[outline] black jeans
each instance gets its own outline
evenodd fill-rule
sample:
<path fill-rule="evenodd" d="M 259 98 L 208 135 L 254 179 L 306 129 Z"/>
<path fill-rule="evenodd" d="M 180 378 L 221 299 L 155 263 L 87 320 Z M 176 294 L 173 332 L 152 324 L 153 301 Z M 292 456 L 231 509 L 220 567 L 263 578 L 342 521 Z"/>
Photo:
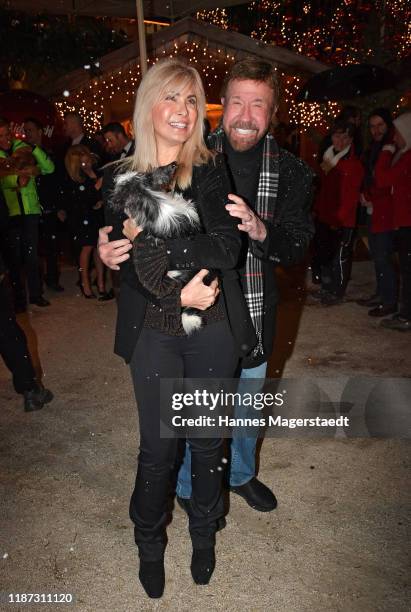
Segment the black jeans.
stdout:
<path fill-rule="evenodd" d="M 323 223 L 318 223 L 317 230 L 317 256 L 316 265 L 320 264 L 321 268 L 321 276 L 322 288 L 339 297 L 343 297 L 351 274 L 353 247 L 355 236 L 355 229 L 342 227 L 340 228 L 333 228 Z"/>
<path fill-rule="evenodd" d="M 57 285 L 59 280 L 59 270 L 58 266 L 59 248 L 59 223 L 56 212 L 48 212 L 43 214 L 40 220 L 40 234 L 42 241 L 46 263 L 46 268 L 45 281 L 47 285 Z"/>
<path fill-rule="evenodd" d="M 9 224 L 6 250 L 6 254 L 9 267 L 10 279 L 13 287 L 16 303 L 22 304 L 26 304 L 26 295 L 25 286 L 22 280 L 22 274 L 23 268 L 25 268 L 29 292 L 29 297 L 31 301 L 38 299 L 42 294 L 39 268 L 38 249 L 39 223 L 39 215 L 34 214 L 12 217 L 9 220 Z"/>
<path fill-rule="evenodd" d="M 130 365 L 138 408 L 140 431 L 140 446 L 135 486 L 130 503 L 130 516 L 135 526 L 135 539 L 142 560 L 151 561 L 162 559 L 167 541 L 166 531 L 173 480 L 175 476 L 179 439 L 160 438 L 160 378 L 233 378 L 238 361 L 231 332 L 226 321 L 210 324 L 188 337 L 173 337 L 152 329 L 142 328 Z M 192 501 L 189 516 L 189 529 L 194 548 L 208 548 L 214 545 L 217 521 L 224 513 L 222 494 L 222 439 L 188 439 L 192 454 Z"/>
<path fill-rule="evenodd" d="M 370 252 L 374 262 L 376 277 L 376 293 L 381 299 L 382 304 L 387 305 L 394 305 L 397 301 L 397 277 L 393 259 L 395 251 L 394 238 L 394 231 L 390 231 L 377 233 L 373 233 L 369 231 L 368 235 Z"/>
<path fill-rule="evenodd" d="M 397 238 L 401 280 L 402 289 L 401 294 L 401 300 L 400 315 L 411 321 L 411 226 L 409 227 L 403 227 L 399 228 Z"/>
<path fill-rule="evenodd" d="M 13 378 L 13 384 L 16 392 L 21 393 L 31 390 L 36 386 L 36 379 L 30 355 L 28 350 L 26 336 L 16 321 L 11 305 L 8 289 L 4 281 L 0 283 L 0 353 L 7 367 L 11 371 Z"/>

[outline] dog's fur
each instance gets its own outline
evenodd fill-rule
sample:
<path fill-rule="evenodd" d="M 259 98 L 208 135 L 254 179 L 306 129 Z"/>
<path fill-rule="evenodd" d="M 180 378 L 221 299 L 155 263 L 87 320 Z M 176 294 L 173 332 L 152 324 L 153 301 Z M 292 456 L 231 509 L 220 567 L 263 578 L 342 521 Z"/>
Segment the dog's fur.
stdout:
<path fill-rule="evenodd" d="M 118 212 L 124 212 L 134 221 L 136 225 L 144 230 L 148 236 L 158 239 L 185 238 L 200 231 L 200 220 L 195 207 L 191 201 L 185 199 L 179 194 L 175 194 L 167 191 L 177 168 L 177 164 L 173 163 L 167 166 L 156 169 L 149 173 L 139 173 L 131 171 L 117 174 L 115 178 L 115 185 L 110 202 L 112 209 Z M 193 308 L 185 308 L 182 313 L 182 325 L 188 335 L 202 326 L 201 312 Z M 196 271 L 183 271 L 175 270 L 167 272 L 170 277 L 179 279 L 185 284 L 195 275 Z M 208 281 L 212 281 L 211 276 Z"/>

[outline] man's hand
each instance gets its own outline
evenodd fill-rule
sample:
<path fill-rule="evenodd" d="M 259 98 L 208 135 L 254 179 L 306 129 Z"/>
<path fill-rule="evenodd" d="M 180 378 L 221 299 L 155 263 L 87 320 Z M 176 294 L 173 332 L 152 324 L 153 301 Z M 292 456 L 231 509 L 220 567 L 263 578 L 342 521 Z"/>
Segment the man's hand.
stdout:
<path fill-rule="evenodd" d="M 227 204 L 226 207 L 230 215 L 241 219 L 241 224 L 238 225 L 238 229 L 247 233 L 251 239 L 262 243 L 266 239 L 267 231 L 264 224 L 250 207 L 249 208 L 242 198 L 233 194 L 228 194 L 228 199 L 235 203 L 233 204 Z"/>
<path fill-rule="evenodd" d="M 63 209 L 57 211 L 57 216 L 60 221 L 63 222 L 66 220 L 67 216 L 67 214 L 65 210 Z"/>
<path fill-rule="evenodd" d="M 214 279 L 209 286 L 203 284 L 203 280 L 208 273 L 208 269 L 202 269 L 183 288 L 181 291 L 181 303 L 182 307 L 191 307 L 200 310 L 205 310 L 213 305 L 219 293 L 218 283 L 218 279 Z"/>
<path fill-rule="evenodd" d="M 106 266 L 112 270 L 120 270 L 119 264 L 127 260 L 131 256 L 127 253 L 132 249 L 132 244 L 127 238 L 110 242 L 109 239 L 109 234 L 113 228 L 112 226 L 105 226 L 99 229 L 98 251 L 101 259 Z"/>

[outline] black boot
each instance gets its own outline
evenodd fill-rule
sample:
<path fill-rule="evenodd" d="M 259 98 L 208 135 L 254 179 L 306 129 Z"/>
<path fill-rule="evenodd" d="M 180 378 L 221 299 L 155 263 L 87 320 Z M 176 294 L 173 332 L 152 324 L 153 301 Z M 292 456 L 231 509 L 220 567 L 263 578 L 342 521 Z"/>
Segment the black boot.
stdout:
<path fill-rule="evenodd" d="M 144 561 L 140 560 L 139 578 L 142 585 L 147 594 L 151 598 L 161 598 L 164 592 L 165 582 L 164 559 L 156 561 Z"/>
<path fill-rule="evenodd" d="M 215 550 L 213 546 L 212 548 L 202 549 L 193 549 L 191 564 L 191 571 L 194 582 L 200 585 L 204 585 L 208 584 L 215 568 Z"/>

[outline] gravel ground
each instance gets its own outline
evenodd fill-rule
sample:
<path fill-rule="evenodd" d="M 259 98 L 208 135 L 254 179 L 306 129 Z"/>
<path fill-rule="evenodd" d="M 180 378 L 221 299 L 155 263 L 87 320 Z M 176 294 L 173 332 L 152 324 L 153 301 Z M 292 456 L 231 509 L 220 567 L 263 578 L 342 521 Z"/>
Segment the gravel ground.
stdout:
<path fill-rule="evenodd" d="M 116 304 L 85 301 L 76 291 L 74 270 L 64 269 L 62 281 L 67 290 L 62 294 L 50 296 L 52 307 L 33 310 L 18 318 L 26 331 L 37 365 L 42 367 L 45 385 L 54 391 L 55 400 L 39 412 L 24 414 L 21 398 L 14 393 L 8 372 L 0 362 L 1 444 L 1 479 L 0 590 L 5 593 L 73 593 L 75 605 L 1 605 L 4 610 L 40 610 L 73 609 L 83 612 L 179 611 L 312 612 L 402 612 L 410 609 L 407 588 L 407 511 L 409 507 L 409 439 L 295 437 L 267 438 L 261 448 L 259 477 L 274 490 L 280 502 L 276 511 L 265 514 L 251 510 L 242 499 L 232 495 L 227 526 L 218 536 L 216 571 L 209 586 L 194 586 L 189 569 L 191 551 L 185 514 L 177 507 L 170 527 L 166 559 L 166 590 L 162 600 L 149 601 L 137 580 L 138 561 L 127 507 L 134 477 L 138 438 L 136 410 L 127 367 L 112 352 Z M 359 376 L 410 378 L 410 335 L 381 329 L 353 299 L 372 290 L 370 262 L 356 262 L 347 303 L 331 308 L 320 307 L 305 295 L 303 274 L 298 271 L 280 275 L 283 296 L 278 315 L 278 336 L 269 371 L 272 376 L 341 378 Z"/>

